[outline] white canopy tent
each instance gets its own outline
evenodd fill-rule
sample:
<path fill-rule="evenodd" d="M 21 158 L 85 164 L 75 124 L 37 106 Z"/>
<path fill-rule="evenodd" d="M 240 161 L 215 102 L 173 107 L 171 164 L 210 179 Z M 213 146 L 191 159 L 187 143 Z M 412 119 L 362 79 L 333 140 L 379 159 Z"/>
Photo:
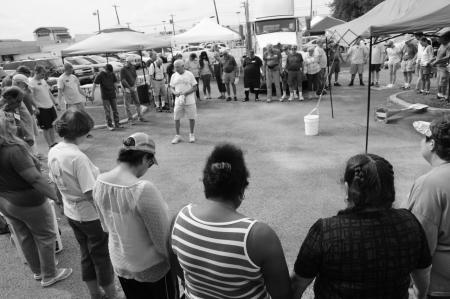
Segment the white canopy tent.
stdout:
<path fill-rule="evenodd" d="M 437 32 L 446 27 L 450 26 L 450 0 L 385 0 L 364 15 L 350 22 L 330 28 L 326 34 L 337 40 L 343 40 L 350 45 L 357 37 L 370 38 L 370 44 L 369 65 L 371 64 L 372 48 L 373 44 L 381 42 L 380 39 L 374 42 L 374 38 L 396 34 L 403 34 L 422 31 L 425 32 L 430 31 Z M 369 120 L 370 118 L 370 104 L 371 92 L 370 83 L 368 87 L 367 121 L 366 128 L 366 141 L 365 150 L 368 151 Z M 371 72 L 369 72 L 369 83 L 371 81 Z"/>
<path fill-rule="evenodd" d="M 98 34 L 70 46 L 62 51 L 62 57 L 78 55 L 101 54 L 135 51 L 140 51 L 153 48 L 170 47 L 171 43 L 167 38 L 167 40 L 151 37 L 143 33 L 137 32 L 127 28 L 122 28 L 116 29 L 109 30 L 104 30 Z"/>
<path fill-rule="evenodd" d="M 205 18 L 189 30 L 183 33 L 174 36 L 173 39 L 174 43 L 178 44 L 183 43 L 198 43 L 202 42 L 223 41 L 227 41 L 238 40 L 242 37 L 237 33 L 227 28 L 221 26 L 214 21 L 209 18 Z"/>

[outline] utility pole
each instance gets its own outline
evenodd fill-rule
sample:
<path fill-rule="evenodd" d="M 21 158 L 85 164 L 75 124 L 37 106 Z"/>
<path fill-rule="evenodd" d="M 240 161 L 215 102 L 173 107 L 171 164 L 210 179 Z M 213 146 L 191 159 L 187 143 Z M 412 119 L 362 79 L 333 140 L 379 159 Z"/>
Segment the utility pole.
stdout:
<path fill-rule="evenodd" d="M 215 11 L 217 24 L 220 24 L 217 10 L 216 2 L 217 1 L 213 0 Z"/>
<path fill-rule="evenodd" d="M 175 32 L 174 21 L 174 17 L 173 19 L 174 15 L 172 14 L 170 15 L 171 17 L 170 23 L 172 24 L 173 36 L 175 36 Z"/>
<path fill-rule="evenodd" d="M 97 16 L 98 25 L 98 29 L 99 33 L 101 31 L 100 20 L 99 10 L 98 9 L 92 13 L 94 14 L 92 15 Z"/>
<path fill-rule="evenodd" d="M 252 47 L 251 27 L 251 25 L 249 17 L 249 1 L 247 0 L 245 0 L 243 3 L 245 11 L 246 25 L 246 46 L 249 51 Z"/>
<path fill-rule="evenodd" d="M 120 26 L 120 22 L 117 9 L 119 6 L 115 4 L 112 6 L 114 7 L 117 20 L 117 21 Z"/>
<path fill-rule="evenodd" d="M 310 18 L 312 21 L 313 13 L 313 0 L 310 0 Z"/>
<path fill-rule="evenodd" d="M 165 25 L 166 21 L 162 21 L 164 30 L 164 34 L 167 35 L 166 26 Z"/>
<path fill-rule="evenodd" d="M 130 22 L 126 22 L 128 28 L 130 28 L 130 24 L 132 24 Z"/>

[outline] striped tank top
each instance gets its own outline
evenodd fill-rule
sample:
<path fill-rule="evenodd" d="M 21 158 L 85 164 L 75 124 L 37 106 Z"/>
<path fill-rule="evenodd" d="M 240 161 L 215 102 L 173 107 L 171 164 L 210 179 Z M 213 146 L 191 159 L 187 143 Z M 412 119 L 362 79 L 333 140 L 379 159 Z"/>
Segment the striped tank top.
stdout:
<path fill-rule="evenodd" d="M 173 251 L 177 256 L 184 273 L 185 281 L 185 293 L 188 299 L 217 299 L 244 298 L 265 299 L 270 297 L 266 289 L 260 267 L 254 264 L 248 255 L 246 245 L 248 233 L 257 221 L 249 218 L 244 218 L 229 222 L 206 222 L 195 217 L 190 210 L 192 206 L 188 205 L 179 212 L 175 221 L 171 237 Z"/>

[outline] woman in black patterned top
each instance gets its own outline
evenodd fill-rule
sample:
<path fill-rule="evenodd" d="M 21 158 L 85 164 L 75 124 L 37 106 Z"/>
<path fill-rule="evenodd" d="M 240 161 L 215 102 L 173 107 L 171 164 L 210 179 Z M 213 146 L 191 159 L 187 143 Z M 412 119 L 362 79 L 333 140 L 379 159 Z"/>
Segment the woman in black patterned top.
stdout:
<path fill-rule="evenodd" d="M 423 229 L 413 214 L 406 210 L 391 208 L 395 199 L 394 176 L 392 165 L 381 157 L 370 154 L 353 156 L 347 163 L 344 176 L 344 182 L 347 192 L 347 208 L 333 217 L 320 219 L 313 225 L 302 245 L 295 264 L 292 280 L 295 293 L 294 298 L 300 298 L 307 286 L 315 279 L 314 291 L 316 299 L 352 298 L 365 299 L 408 299 L 408 289 L 411 275 L 415 284 L 417 298 L 426 298 L 426 290 L 428 286 L 431 257 Z"/>

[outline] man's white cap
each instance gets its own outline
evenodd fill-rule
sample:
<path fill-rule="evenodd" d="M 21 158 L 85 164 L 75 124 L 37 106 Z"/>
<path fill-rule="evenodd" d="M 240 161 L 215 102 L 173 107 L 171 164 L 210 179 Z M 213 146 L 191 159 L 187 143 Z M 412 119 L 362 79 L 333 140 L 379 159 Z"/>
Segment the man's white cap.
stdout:
<path fill-rule="evenodd" d="M 417 132 L 418 132 L 425 136 L 430 137 L 432 136 L 432 133 L 430 129 L 430 122 L 420 121 L 415 121 L 414 123 L 413 121 L 413 126 Z"/>
<path fill-rule="evenodd" d="M 20 74 L 16 74 L 15 76 L 14 74 L 12 81 L 13 79 L 13 83 L 20 83 L 20 82 L 24 83 L 28 86 L 29 85 L 29 81 L 28 77 L 24 76 L 26 75 Z"/>

